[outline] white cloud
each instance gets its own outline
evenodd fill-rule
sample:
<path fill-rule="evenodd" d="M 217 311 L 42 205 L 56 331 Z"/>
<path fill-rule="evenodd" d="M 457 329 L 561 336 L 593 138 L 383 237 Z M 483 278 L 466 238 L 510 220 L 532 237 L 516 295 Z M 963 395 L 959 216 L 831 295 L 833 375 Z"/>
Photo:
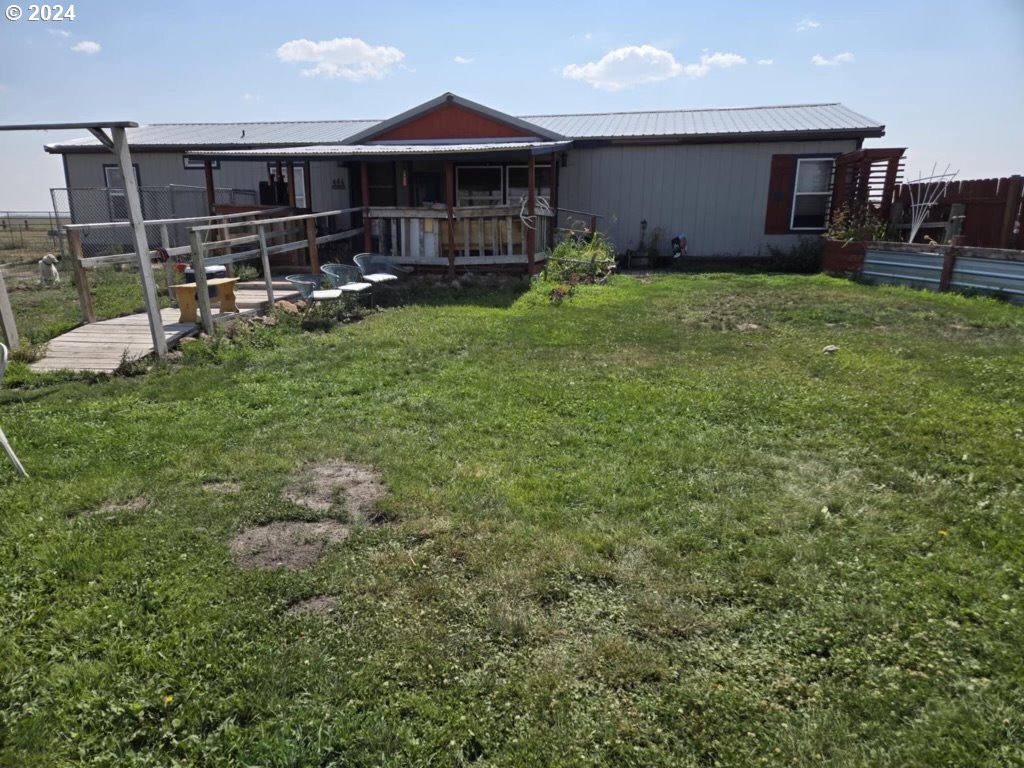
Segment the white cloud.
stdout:
<path fill-rule="evenodd" d="M 726 53 L 716 52 L 712 54 L 702 54 L 699 63 L 689 64 L 684 67 L 684 72 L 686 76 L 696 78 L 705 76 L 714 68 L 728 68 L 746 63 L 746 59 L 740 55 L 732 53 Z"/>
<path fill-rule="evenodd" d="M 759 59 L 756 63 L 760 66 L 769 66 L 774 64 L 773 59 Z"/>
<path fill-rule="evenodd" d="M 357 81 L 382 78 L 405 58 L 405 54 L 397 48 L 389 46 L 372 46 L 357 38 L 334 38 L 336 39 L 315 42 L 305 39 L 299 39 L 286 42 L 277 49 L 276 56 L 283 62 L 311 63 L 315 66 L 300 71 L 305 76 L 322 76 Z"/>
<path fill-rule="evenodd" d="M 102 49 L 100 44 L 93 41 L 84 40 L 71 47 L 71 51 L 92 55 L 101 51 Z"/>
<path fill-rule="evenodd" d="M 713 68 L 728 68 L 746 63 L 746 59 L 738 54 L 716 52 L 712 54 L 703 54 L 698 63 L 681 65 L 670 52 L 648 45 L 623 47 L 611 51 L 596 62 L 591 62 L 581 65 L 572 64 L 563 68 L 562 77 L 581 80 L 601 90 L 615 91 L 641 84 L 657 82 L 683 75 L 694 78 L 706 76 Z"/>
<path fill-rule="evenodd" d="M 628 46 L 613 50 L 606 54 L 598 62 L 591 62 L 581 65 L 571 64 L 563 68 L 562 73 L 564 78 L 581 80 L 600 90 L 616 91 L 639 84 L 656 82 L 675 77 L 682 73 L 683 68 L 670 52 L 647 45 L 640 46 Z"/>
<path fill-rule="evenodd" d="M 57 29 L 47 29 L 47 32 L 52 35 L 57 36 L 64 38 L 70 37 L 70 32 L 65 30 Z"/>
<path fill-rule="evenodd" d="M 242 99 L 246 101 L 257 101 L 261 100 L 261 96 L 258 94 L 254 94 L 250 92 L 246 92 L 242 94 Z"/>
<path fill-rule="evenodd" d="M 796 28 L 796 31 L 800 32 L 818 28 L 822 25 L 818 21 L 805 18 L 800 22 Z"/>
<path fill-rule="evenodd" d="M 819 66 L 837 66 L 843 63 L 848 63 L 854 60 L 854 54 L 847 52 L 843 52 L 828 58 L 816 53 L 811 60 L 812 64 Z"/>
<path fill-rule="evenodd" d="M 453 62 L 457 64 L 464 65 L 470 64 L 474 62 L 474 58 L 469 58 L 458 55 L 454 57 Z"/>

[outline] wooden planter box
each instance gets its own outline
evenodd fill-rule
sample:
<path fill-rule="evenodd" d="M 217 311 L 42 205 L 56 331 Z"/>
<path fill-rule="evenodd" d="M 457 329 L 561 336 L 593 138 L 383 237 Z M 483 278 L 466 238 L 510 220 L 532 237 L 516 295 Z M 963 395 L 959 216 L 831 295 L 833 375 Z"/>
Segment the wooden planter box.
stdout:
<path fill-rule="evenodd" d="M 861 274 L 863 268 L 865 255 L 865 241 L 842 241 L 826 239 L 824 243 L 824 249 L 822 265 L 822 271 L 828 274 L 839 276 L 856 276 Z"/>

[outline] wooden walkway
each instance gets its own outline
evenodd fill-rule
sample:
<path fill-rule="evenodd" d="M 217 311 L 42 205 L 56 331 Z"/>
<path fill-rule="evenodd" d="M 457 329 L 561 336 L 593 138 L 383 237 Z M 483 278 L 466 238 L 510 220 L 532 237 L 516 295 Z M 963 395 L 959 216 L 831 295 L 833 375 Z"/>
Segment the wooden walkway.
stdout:
<path fill-rule="evenodd" d="M 34 371 L 72 370 L 113 373 L 126 357 L 133 360 L 152 354 L 154 350 L 147 317 L 144 312 L 80 326 L 48 342 L 44 357 L 29 366 Z M 239 313 L 228 318 L 262 313 L 268 308 L 268 296 L 263 282 L 238 283 L 235 293 Z M 192 323 L 178 323 L 179 313 L 178 308 L 163 308 L 161 312 L 164 334 L 168 347 L 173 347 L 184 337 L 198 334 L 200 327 Z M 275 300 L 284 299 L 294 301 L 298 295 L 287 282 L 274 281 Z"/>

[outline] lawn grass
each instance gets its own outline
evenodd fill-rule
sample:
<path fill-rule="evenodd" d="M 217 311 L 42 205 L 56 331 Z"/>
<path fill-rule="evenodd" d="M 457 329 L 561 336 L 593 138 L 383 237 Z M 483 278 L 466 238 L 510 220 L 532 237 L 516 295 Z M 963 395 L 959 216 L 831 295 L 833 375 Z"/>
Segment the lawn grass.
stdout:
<path fill-rule="evenodd" d="M 70 267 L 66 261 L 59 266 L 63 278 L 58 285 L 41 285 L 38 281 L 38 271 L 29 274 L 28 279 L 8 280 L 8 289 L 17 328 L 24 342 L 31 344 L 41 344 L 74 328 L 83 323 Z M 107 268 L 94 270 L 89 273 L 89 284 L 97 319 L 102 320 L 145 311 L 139 274 L 133 269 L 117 270 Z M 170 306 L 167 296 L 160 296 L 161 306 Z"/>
<path fill-rule="evenodd" d="M 227 341 L 189 344 L 183 361 L 138 378 L 67 382 L 11 370 L 17 389 L 0 391 L 0 420 L 34 479 L 19 483 L 8 465 L 0 468 L 0 765 L 400 766 L 1024 765 L 1024 513 L 1024 312 L 993 300 L 861 286 L 823 277 L 705 276 L 614 279 L 552 307 L 540 287 L 526 293 L 438 290 L 435 300 L 373 314 L 363 322 L 312 335 L 287 322 Z M 391 491 L 381 505 L 392 525 L 359 529 L 308 571 L 241 572 L 233 565 L 226 542 L 243 527 L 275 519 L 317 516 L 280 498 L 297 466 L 329 457 L 377 466 Z M 287 607 L 321 593 L 339 599 L 330 618 L 289 616 Z M 200 486 L 210 480 L 238 483 L 239 493 L 211 493 Z"/>

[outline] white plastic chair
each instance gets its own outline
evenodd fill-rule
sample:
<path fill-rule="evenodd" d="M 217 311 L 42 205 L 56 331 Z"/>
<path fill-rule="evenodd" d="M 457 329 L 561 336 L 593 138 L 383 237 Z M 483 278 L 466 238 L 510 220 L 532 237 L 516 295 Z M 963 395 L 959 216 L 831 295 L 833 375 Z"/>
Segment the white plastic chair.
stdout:
<path fill-rule="evenodd" d="M 19 460 L 1 428 L 0 431 L 0 444 L 20 475 L 27 478 L 28 474 Z M 8 349 L 4 344 L 0 343 L 0 385 L 2 383 L 6 368 L 9 354 Z"/>

